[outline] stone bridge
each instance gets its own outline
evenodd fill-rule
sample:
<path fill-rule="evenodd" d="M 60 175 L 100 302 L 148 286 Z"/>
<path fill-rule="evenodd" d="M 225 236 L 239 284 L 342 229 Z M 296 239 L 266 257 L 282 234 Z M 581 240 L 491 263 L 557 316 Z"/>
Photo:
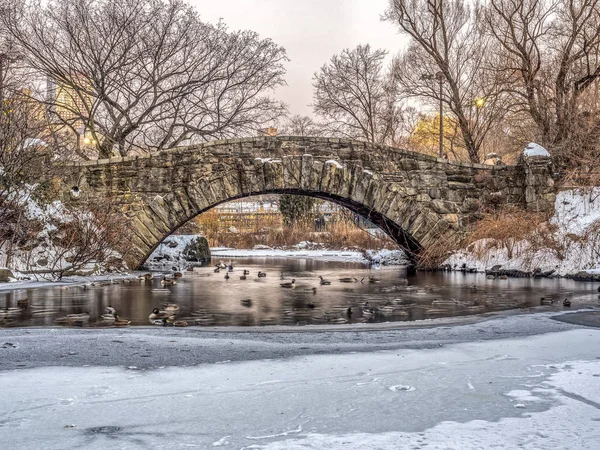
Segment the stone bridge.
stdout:
<path fill-rule="evenodd" d="M 75 163 L 69 167 L 63 181 L 65 196 L 73 201 L 85 201 L 86 197 L 105 196 L 112 205 L 117 205 L 127 219 L 131 233 L 130 249 L 122 249 L 130 267 L 139 267 L 163 239 L 189 220 L 223 202 L 259 194 L 293 194 L 306 195 L 335 202 L 372 221 L 417 260 L 424 254 L 442 255 L 459 244 L 474 222 L 481 218 L 483 208 L 495 205 L 511 205 L 529 210 L 552 211 L 554 203 L 554 192 L 550 157 L 523 158 L 516 166 L 492 166 L 450 161 L 423 154 L 356 141 L 333 138 L 287 137 L 278 136 L 224 140 L 166 150 L 147 157 L 136 156 Z"/>

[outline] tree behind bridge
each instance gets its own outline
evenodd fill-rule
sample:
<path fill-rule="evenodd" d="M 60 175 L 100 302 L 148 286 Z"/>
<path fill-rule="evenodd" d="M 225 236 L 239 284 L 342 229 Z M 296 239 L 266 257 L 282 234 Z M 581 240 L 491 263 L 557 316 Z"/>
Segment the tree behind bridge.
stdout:
<path fill-rule="evenodd" d="M 368 142 L 395 146 L 399 142 L 404 121 L 403 110 L 399 104 L 394 82 L 384 66 L 384 62 L 387 52 L 380 49 L 373 50 L 369 45 L 360 45 L 353 49 L 346 49 L 339 54 L 334 55 L 313 77 L 313 111 L 324 119 L 324 125 L 328 133 L 345 137 L 364 140 Z"/>
<path fill-rule="evenodd" d="M 155 151 L 177 145 L 251 134 L 258 128 L 277 119 L 286 109 L 266 94 L 284 83 L 285 50 L 267 39 L 261 40 L 256 33 L 249 31 L 231 31 L 221 22 L 215 25 L 201 21 L 196 11 L 182 0 L 52 0 L 48 2 L 26 0 L 16 5 L 5 2 L 0 20 L 40 77 L 52 80 L 51 98 L 43 99 L 54 111 L 55 120 L 77 137 L 84 137 L 78 145 L 92 145 L 101 157 L 109 157 L 115 149 L 123 157 L 135 149 Z"/>

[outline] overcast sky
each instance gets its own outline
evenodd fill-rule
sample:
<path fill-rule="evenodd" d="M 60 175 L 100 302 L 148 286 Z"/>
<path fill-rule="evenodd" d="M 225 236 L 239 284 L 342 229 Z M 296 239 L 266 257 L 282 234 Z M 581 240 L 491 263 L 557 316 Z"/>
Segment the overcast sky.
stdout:
<path fill-rule="evenodd" d="M 312 115 L 310 105 L 312 101 L 312 75 L 335 54 L 346 48 L 352 48 L 360 44 L 369 43 L 372 47 L 385 49 L 395 54 L 406 41 L 390 23 L 380 21 L 380 16 L 386 9 L 389 0 L 189 0 L 194 4 L 205 21 L 215 22 L 222 18 L 231 29 L 250 29 L 286 48 L 290 60 L 287 66 L 287 86 L 278 90 L 276 96 L 288 104 L 291 114 Z"/>

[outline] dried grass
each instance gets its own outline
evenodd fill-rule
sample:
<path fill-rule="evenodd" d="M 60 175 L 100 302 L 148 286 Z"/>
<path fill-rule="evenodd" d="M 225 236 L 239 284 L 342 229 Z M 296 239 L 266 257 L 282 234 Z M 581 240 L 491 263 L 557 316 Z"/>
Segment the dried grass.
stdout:
<path fill-rule="evenodd" d="M 384 234 L 373 235 L 355 224 L 353 220 L 346 214 L 342 213 L 335 214 L 330 221 L 326 223 L 322 231 L 315 231 L 314 224 L 298 223 L 286 227 L 277 215 L 254 215 L 244 223 L 235 224 L 236 231 L 230 231 L 230 220 L 223 221 L 223 214 L 213 210 L 200 215 L 195 221 L 198 229 L 207 239 L 211 247 L 227 247 L 243 249 L 250 249 L 258 245 L 263 245 L 271 247 L 290 247 L 304 241 L 319 243 L 328 248 L 342 249 L 347 248 L 372 249 L 397 249 L 397 244 Z"/>

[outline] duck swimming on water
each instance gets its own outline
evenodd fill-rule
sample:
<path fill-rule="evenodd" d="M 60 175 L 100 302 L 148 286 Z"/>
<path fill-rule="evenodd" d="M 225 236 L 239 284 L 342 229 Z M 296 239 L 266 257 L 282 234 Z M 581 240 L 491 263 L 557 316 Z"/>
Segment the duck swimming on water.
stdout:
<path fill-rule="evenodd" d="M 354 283 L 360 281 L 356 278 L 352 277 L 343 277 L 345 278 L 340 278 L 339 281 L 343 283 Z"/>
<path fill-rule="evenodd" d="M 290 282 L 280 283 L 280 286 L 284 288 L 294 288 L 295 286 L 295 279 L 291 279 L 293 280 Z"/>
<path fill-rule="evenodd" d="M 320 285 L 330 285 L 331 283 L 331 281 L 325 279 L 321 276 L 319 276 L 320 281 Z"/>
<path fill-rule="evenodd" d="M 175 314 L 165 311 L 161 311 L 157 308 L 154 308 L 149 316 L 149 320 L 150 324 L 154 325 L 160 321 L 165 327 L 169 320 L 175 320 Z"/>

